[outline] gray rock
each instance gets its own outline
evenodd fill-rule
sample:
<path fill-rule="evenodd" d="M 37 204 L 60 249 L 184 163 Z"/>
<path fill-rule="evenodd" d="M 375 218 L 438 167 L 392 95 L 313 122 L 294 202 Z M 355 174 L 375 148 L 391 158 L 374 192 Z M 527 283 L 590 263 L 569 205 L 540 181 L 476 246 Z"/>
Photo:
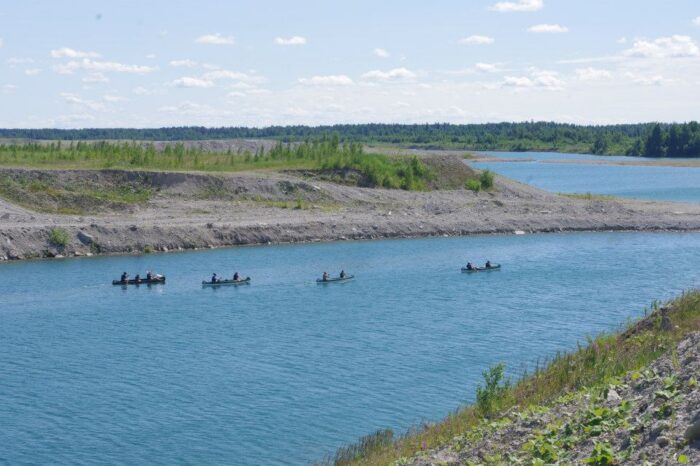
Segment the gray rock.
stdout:
<path fill-rule="evenodd" d="M 615 389 L 609 389 L 607 395 L 607 400 L 614 401 L 619 401 L 622 399 Z"/>
<path fill-rule="evenodd" d="M 94 243 L 95 241 L 93 236 L 83 231 L 79 231 L 77 235 L 78 239 L 85 245 L 90 245 Z"/>
<path fill-rule="evenodd" d="M 696 420 L 687 428 L 684 434 L 684 438 L 690 443 L 700 440 L 700 416 L 696 416 Z"/>
<path fill-rule="evenodd" d="M 6 213 L 1 216 L 0 215 L 0 219 L 5 220 L 6 220 L 10 218 L 10 214 L 8 213 Z"/>
<path fill-rule="evenodd" d="M 650 436 L 652 439 L 657 438 L 665 431 L 669 430 L 670 429 L 670 425 L 668 422 L 664 421 L 660 421 L 653 426 L 650 431 Z"/>
<path fill-rule="evenodd" d="M 9 260 L 19 260 L 23 259 L 23 255 L 22 254 L 15 250 L 12 250 L 8 252 L 7 256 Z"/>
<path fill-rule="evenodd" d="M 670 444 L 670 440 L 666 437 L 665 436 L 661 436 L 656 439 L 656 443 L 660 448 L 664 448 L 668 446 Z"/>

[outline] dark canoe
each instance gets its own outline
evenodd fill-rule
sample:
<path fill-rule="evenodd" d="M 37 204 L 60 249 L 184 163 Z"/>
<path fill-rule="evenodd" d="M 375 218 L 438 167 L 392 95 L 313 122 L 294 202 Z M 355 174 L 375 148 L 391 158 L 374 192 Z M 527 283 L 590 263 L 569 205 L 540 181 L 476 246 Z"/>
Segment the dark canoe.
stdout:
<path fill-rule="evenodd" d="M 465 267 L 461 268 L 461 271 L 467 273 L 477 272 L 484 271 L 490 271 L 499 270 L 501 267 L 500 263 L 495 265 L 491 265 L 493 266 L 487 268 L 485 267 L 476 267 L 472 269 L 468 269 Z"/>
<path fill-rule="evenodd" d="M 326 280 L 321 279 L 317 279 L 316 282 L 320 284 L 332 283 L 339 282 L 345 282 L 353 279 L 355 275 L 350 275 L 343 278 L 340 277 L 330 278 Z"/>
<path fill-rule="evenodd" d="M 114 285 L 135 285 L 148 284 L 146 285 L 155 284 L 165 284 L 165 276 L 162 277 L 151 279 L 150 280 L 146 279 L 140 279 L 138 282 L 134 279 L 130 279 L 126 281 L 118 280 L 113 280 L 112 283 Z"/>
<path fill-rule="evenodd" d="M 234 285 L 249 284 L 251 280 L 250 276 L 244 279 L 236 280 L 223 280 L 215 282 L 207 281 L 202 281 L 202 286 L 215 286 L 230 285 Z"/>

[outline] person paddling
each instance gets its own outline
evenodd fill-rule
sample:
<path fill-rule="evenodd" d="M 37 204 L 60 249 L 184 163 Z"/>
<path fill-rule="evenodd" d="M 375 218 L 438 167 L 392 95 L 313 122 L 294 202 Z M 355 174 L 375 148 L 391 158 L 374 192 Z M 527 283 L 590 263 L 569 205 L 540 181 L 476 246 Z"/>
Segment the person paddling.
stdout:
<path fill-rule="evenodd" d="M 468 262 L 466 266 L 466 269 L 469 270 L 474 270 L 474 267 L 471 262 Z"/>
<path fill-rule="evenodd" d="M 327 272 L 323 272 L 322 279 L 324 281 L 328 281 L 330 277 L 328 273 Z"/>
<path fill-rule="evenodd" d="M 342 279 L 346 278 L 347 275 L 346 274 L 344 270 L 341 270 L 340 274 L 340 278 Z"/>
<path fill-rule="evenodd" d="M 240 279 L 240 277 L 238 272 L 235 272 L 233 276 L 233 280 L 235 281 L 239 281 Z"/>
<path fill-rule="evenodd" d="M 121 279 L 120 279 L 122 283 L 126 283 L 128 280 L 128 276 L 127 272 L 123 272 L 122 276 L 121 274 Z"/>
<path fill-rule="evenodd" d="M 135 283 L 139 284 L 141 280 L 140 276 L 141 275 L 137 273 L 134 279 Z"/>
<path fill-rule="evenodd" d="M 146 280 L 150 281 L 151 279 L 152 281 L 153 276 L 151 272 L 152 271 L 147 271 L 146 278 Z"/>
<path fill-rule="evenodd" d="M 215 273 L 213 273 L 211 280 L 212 283 L 217 283 L 218 281 L 217 274 Z"/>
<path fill-rule="evenodd" d="M 491 262 L 489 261 L 491 260 L 487 260 L 486 265 L 485 263 L 485 268 L 491 268 L 492 266 Z"/>

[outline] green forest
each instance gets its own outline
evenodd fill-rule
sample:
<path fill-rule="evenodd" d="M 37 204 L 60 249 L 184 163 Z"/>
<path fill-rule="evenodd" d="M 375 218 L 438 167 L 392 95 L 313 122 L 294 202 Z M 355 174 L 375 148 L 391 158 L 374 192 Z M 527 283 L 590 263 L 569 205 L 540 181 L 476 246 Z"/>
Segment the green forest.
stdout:
<path fill-rule="evenodd" d="M 226 172 L 256 169 L 308 170 L 335 175 L 352 171 L 360 177 L 355 183 L 366 186 L 410 190 L 425 190 L 433 175 L 432 171 L 415 156 L 395 156 L 373 153 L 366 153 L 362 144 L 355 142 L 342 143 L 335 135 L 297 144 L 278 143 L 267 151 L 260 147 L 254 152 L 246 151 L 208 152 L 193 148 L 187 148 L 181 143 L 168 144 L 161 152 L 151 143 L 90 141 L 56 141 L 45 143 L 0 144 L 0 165 L 51 168 L 118 169 L 147 169 L 184 171 L 188 170 Z"/>
<path fill-rule="evenodd" d="M 273 126 L 262 128 L 230 127 L 178 127 L 143 129 L 116 128 L 68 129 L 0 129 L 0 138 L 14 140 L 118 140 L 173 141 L 238 138 L 265 138 L 288 142 L 314 141 L 335 136 L 343 143 L 381 144 L 420 148 L 435 148 L 479 150 L 584 152 L 605 155 L 624 155 L 654 157 L 700 157 L 700 125 L 696 122 L 678 124 L 652 123 L 599 126 L 587 126 L 546 122 L 459 124 L 367 124 L 316 126 Z"/>

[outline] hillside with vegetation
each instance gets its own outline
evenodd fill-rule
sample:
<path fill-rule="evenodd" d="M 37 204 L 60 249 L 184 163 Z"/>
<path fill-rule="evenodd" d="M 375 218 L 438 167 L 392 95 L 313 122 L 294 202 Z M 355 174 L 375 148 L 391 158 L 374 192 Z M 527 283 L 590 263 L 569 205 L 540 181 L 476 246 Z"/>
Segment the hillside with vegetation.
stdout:
<path fill-rule="evenodd" d="M 267 149 L 262 145 L 253 150 L 245 150 L 220 152 L 188 147 L 181 143 L 168 144 L 159 150 L 153 143 L 117 142 L 59 141 L 48 143 L 0 144 L 0 166 L 73 169 L 131 169 L 177 171 L 236 172 L 253 170 L 302 171 L 311 176 L 320 176 L 334 181 L 361 186 L 420 191 L 439 187 L 434 182 L 438 176 L 435 161 L 421 159 L 415 156 L 393 155 L 366 152 L 362 145 L 356 142 L 340 143 L 337 137 L 325 137 L 320 139 L 296 144 L 279 143 Z M 458 172 L 463 174 L 458 187 L 477 176 L 461 162 Z"/>
<path fill-rule="evenodd" d="M 262 128 L 232 127 L 179 127 L 142 129 L 128 128 L 56 129 L 0 129 L 0 138 L 8 141 L 25 140 L 61 140 L 65 141 L 104 140 L 178 141 L 241 138 L 255 138 L 272 139 L 284 142 L 299 142 L 337 137 L 341 143 L 389 144 L 407 147 L 477 150 L 530 151 L 552 151 L 590 153 L 605 155 L 625 155 L 655 157 L 700 157 L 700 125 L 696 122 L 677 124 L 650 123 L 592 126 L 576 125 L 548 122 L 532 122 L 510 123 L 496 123 L 459 125 L 442 123 L 428 124 L 365 124 L 318 126 L 274 126 Z"/>
<path fill-rule="evenodd" d="M 654 305 L 646 317 L 618 333 L 602 335 L 572 353 L 558 355 L 546 365 L 514 383 L 505 378 L 503 365 L 499 365 L 484 373 L 484 382 L 477 389 L 474 404 L 458 410 L 443 421 L 396 438 L 390 430 L 383 430 L 363 438 L 357 443 L 341 449 L 324 463 L 338 465 L 512 465 L 545 465 L 566 464 L 608 466 L 619 465 L 700 464 L 700 391 L 698 383 L 700 368 L 700 291 L 684 294 L 664 306 Z"/>

